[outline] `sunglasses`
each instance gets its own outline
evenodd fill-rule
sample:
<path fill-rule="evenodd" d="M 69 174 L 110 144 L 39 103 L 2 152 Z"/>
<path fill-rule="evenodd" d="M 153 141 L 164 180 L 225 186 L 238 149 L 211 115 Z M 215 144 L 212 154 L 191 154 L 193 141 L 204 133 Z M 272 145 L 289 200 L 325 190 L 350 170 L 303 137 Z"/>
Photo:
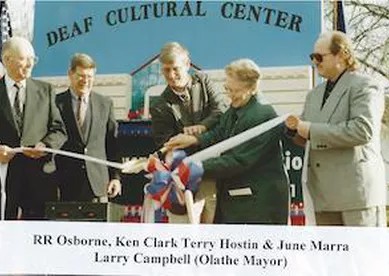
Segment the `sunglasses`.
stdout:
<path fill-rule="evenodd" d="M 321 63 L 323 60 L 324 56 L 326 56 L 331 54 L 333 53 L 326 53 L 322 54 L 318 53 L 311 53 L 309 56 L 311 60 L 311 61 L 315 60 L 319 63 Z"/>

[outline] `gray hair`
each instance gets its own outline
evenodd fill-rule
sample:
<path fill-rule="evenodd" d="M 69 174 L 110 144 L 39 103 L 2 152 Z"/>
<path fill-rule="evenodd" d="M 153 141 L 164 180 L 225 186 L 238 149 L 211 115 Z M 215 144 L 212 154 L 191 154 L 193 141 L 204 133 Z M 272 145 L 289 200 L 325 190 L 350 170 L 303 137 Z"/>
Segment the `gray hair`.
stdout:
<path fill-rule="evenodd" d="M 183 46 L 177 42 L 169 42 L 163 46 L 160 52 L 159 59 L 160 62 L 164 64 L 168 64 L 174 62 L 176 59 L 184 57 L 188 62 L 190 59 L 189 51 Z"/>
<path fill-rule="evenodd" d="M 259 84 L 261 76 L 261 73 L 259 67 L 255 62 L 250 59 L 239 59 L 232 62 L 225 67 L 225 72 L 227 76 L 234 78 L 239 81 L 246 83 L 247 86 L 256 90 L 259 88 Z"/>
<path fill-rule="evenodd" d="M 23 37 L 14 36 L 5 41 L 2 46 L 2 53 L 1 53 L 3 60 L 5 56 L 6 56 L 13 52 L 19 51 L 19 52 L 31 54 L 33 56 L 35 56 L 34 48 L 33 47 L 29 40 Z"/>

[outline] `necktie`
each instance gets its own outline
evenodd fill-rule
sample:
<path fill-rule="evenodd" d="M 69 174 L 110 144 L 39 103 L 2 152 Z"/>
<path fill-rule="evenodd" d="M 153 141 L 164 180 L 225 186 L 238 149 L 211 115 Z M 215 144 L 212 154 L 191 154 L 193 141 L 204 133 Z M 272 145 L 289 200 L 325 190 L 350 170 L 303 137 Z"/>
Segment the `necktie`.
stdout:
<path fill-rule="evenodd" d="M 191 100 L 189 92 L 186 90 L 187 91 L 183 91 L 185 92 L 179 95 L 179 96 L 181 100 L 183 103 L 183 104 L 188 111 L 191 111 Z"/>
<path fill-rule="evenodd" d="M 79 98 L 78 96 L 77 107 L 77 112 L 76 117 L 77 123 L 80 128 L 81 129 L 84 123 L 86 111 L 86 104 L 84 98 L 80 96 Z"/>
<path fill-rule="evenodd" d="M 14 87 L 16 88 L 16 92 L 14 102 L 14 108 L 15 118 L 19 131 L 23 130 L 22 129 L 23 123 L 23 112 L 21 108 L 19 95 L 21 86 L 20 88 L 15 82 Z"/>

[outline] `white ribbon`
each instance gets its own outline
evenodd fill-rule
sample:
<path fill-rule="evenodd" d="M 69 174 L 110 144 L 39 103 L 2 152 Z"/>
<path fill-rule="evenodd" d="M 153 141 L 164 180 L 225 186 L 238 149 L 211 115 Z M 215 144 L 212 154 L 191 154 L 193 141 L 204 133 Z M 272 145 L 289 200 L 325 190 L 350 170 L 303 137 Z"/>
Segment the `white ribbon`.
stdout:
<path fill-rule="evenodd" d="M 258 136 L 275 127 L 284 121 L 290 114 L 285 114 L 243 132 L 198 152 L 186 158 L 191 161 L 203 161 L 219 155 L 224 152 Z M 44 152 L 70 157 L 100 164 L 119 169 L 128 173 L 138 173 L 143 167 L 145 160 L 132 159 L 124 163 L 113 162 L 77 153 L 49 148 L 41 148 L 40 150 Z M 1 219 L 4 219 L 5 203 L 5 182 L 7 174 L 7 170 L 8 164 L 0 166 L 1 194 Z M 26 147 L 19 147 L 9 150 L 14 153 L 21 153 Z"/>
<path fill-rule="evenodd" d="M 38 150 L 48 153 L 51 153 L 56 155 L 60 155 L 83 160 L 92 162 L 100 164 L 119 169 L 125 169 L 128 165 L 125 164 L 127 163 L 121 163 L 109 161 L 89 156 L 82 154 L 62 150 L 47 148 L 42 148 Z M 25 149 L 31 149 L 29 148 L 24 147 L 20 147 L 18 148 L 14 148 L 10 150 L 13 153 L 20 153 Z"/>
<path fill-rule="evenodd" d="M 250 140 L 258 136 L 275 127 L 286 120 L 286 118 L 291 114 L 285 114 L 254 127 L 236 135 L 230 138 L 218 143 L 198 152 L 191 155 L 187 157 L 188 160 L 195 161 L 203 161 L 213 157 L 219 156 L 222 153 L 241 144 Z"/>
<path fill-rule="evenodd" d="M 67 151 L 59 150 L 48 148 L 42 148 L 41 151 L 48 153 L 56 154 L 92 162 L 104 165 L 122 170 L 127 172 L 134 173 L 139 172 L 141 167 L 139 160 L 134 159 L 126 162 L 122 163 L 113 162 L 81 154 Z M 0 209 L 1 207 L 0 216 L 0 220 L 5 220 L 6 196 L 6 182 L 8 167 L 8 163 L 4 164 L 0 164 Z M 22 153 L 25 147 L 20 147 L 16 148 L 13 148 L 8 152 L 13 153 Z"/>

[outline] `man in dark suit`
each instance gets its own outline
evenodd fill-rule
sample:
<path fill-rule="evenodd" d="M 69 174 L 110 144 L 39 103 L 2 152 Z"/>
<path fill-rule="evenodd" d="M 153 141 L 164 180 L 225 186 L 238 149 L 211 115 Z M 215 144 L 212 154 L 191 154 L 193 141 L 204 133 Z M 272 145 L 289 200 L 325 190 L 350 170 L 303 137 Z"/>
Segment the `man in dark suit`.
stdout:
<path fill-rule="evenodd" d="M 1 183 L 3 188 L 2 199 L 3 206 L 5 205 L 5 219 L 40 219 L 44 218 L 44 202 L 56 200 L 57 190 L 51 175 L 55 169 L 54 163 L 50 155 L 46 155 L 41 149 L 45 147 L 57 149 L 61 147 L 66 140 L 66 134 L 63 122 L 55 103 L 55 93 L 50 84 L 30 78 L 32 69 L 36 61 L 34 50 L 29 41 L 20 37 L 13 37 L 3 44 L 2 53 L 2 60 L 7 73 L 0 81 L 0 163 L 6 167 L 7 175 L 5 183 Z M 23 150 L 23 154 L 13 154 L 10 149 L 21 146 L 30 148 Z M 23 211 L 20 216 L 19 210 Z"/>
<path fill-rule="evenodd" d="M 106 159 L 113 161 L 117 161 L 117 151 L 116 142 L 118 126 L 113 114 L 113 101 L 92 91 L 96 70 L 96 65 L 93 59 L 89 55 L 77 53 L 72 57 L 68 74 L 71 88 L 57 95 L 56 102 L 65 124 L 68 135 L 68 139 L 62 149 L 68 151 L 80 153 L 97 158 Z M 64 156 L 58 156 L 56 160 L 58 169 L 58 177 L 60 184 L 61 200 L 68 201 L 82 201 L 107 202 L 109 197 L 114 197 L 121 193 L 120 172 L 115 169 L 109 168 L 103 165 L 95 163 L 72 159 Z"/>
<path fill-rule="evenodd" d="M 156 104 L 151 107 L 150 112 L 152 119 L 152 128 L 154 140 L 159 148 L 172 137 L 180 133 L 193 134 L 200 134 L 212 128 L 218 121 L 220 116 L 227 108 L 227 100 L 223 93 L 217 90 L 206 74 L 196 71 L 193 75 L 189 74 L 191 63 L 188 50 L 177 42 L 167 43 L 162 49 L 159 58 L 162 68 L 162 73 L 168 85 L 164 91 Z M 213 216 L 215 207 L 215 187 L 214 182 L 208 181 L 204 184 L 204 180 L 197 195 L 197 199 L 205 198 L 205 204 L 202 221 L 210 224 L 213 220 Z M 174 216 L 174 214 L 168 213 L 170 220 L 176 222 L 183 221 L 188 222 L 187 217 Z M 190 152 L 195 151 L 192 148 Z"/>

